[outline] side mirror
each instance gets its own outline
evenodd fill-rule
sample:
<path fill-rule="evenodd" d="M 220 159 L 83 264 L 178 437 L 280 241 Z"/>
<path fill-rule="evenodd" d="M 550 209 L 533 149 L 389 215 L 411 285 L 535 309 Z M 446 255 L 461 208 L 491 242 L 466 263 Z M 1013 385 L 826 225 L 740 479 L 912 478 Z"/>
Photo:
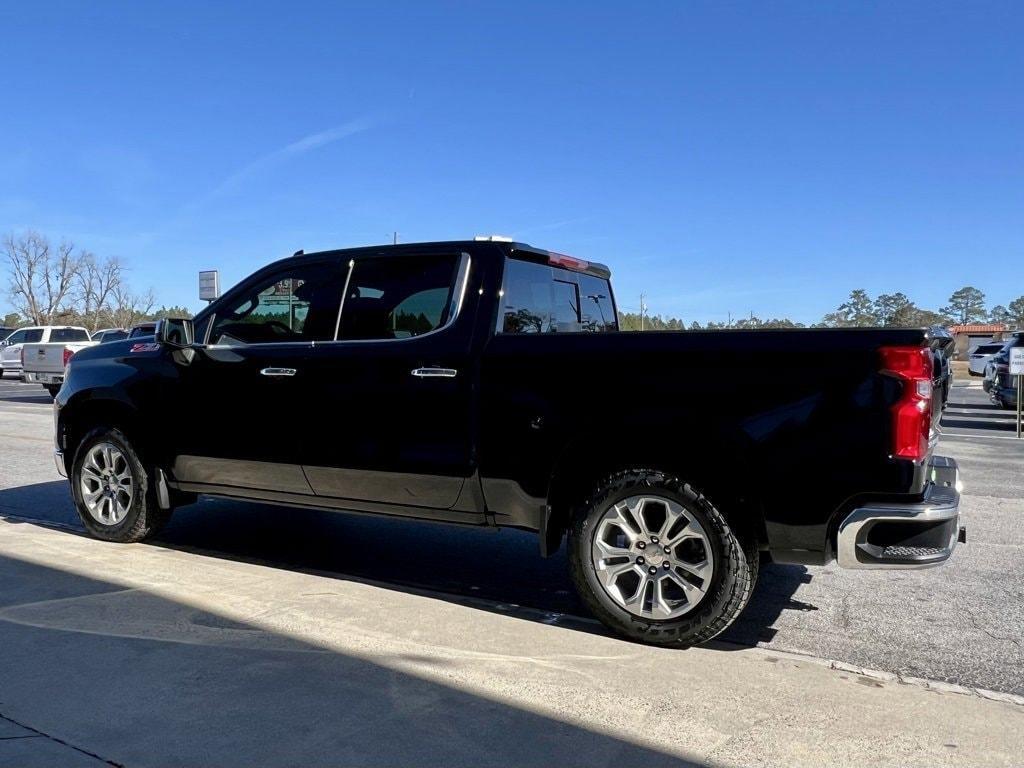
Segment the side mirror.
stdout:
<path fill-rule="evenodd" d="M 179 318 L 169 318 L 158 321 L 156 327 L 154 335 L 156 341 L 174 347 L 184 348 L 192 346 L 194 338 L 193 321 L 189 319 Z"/>

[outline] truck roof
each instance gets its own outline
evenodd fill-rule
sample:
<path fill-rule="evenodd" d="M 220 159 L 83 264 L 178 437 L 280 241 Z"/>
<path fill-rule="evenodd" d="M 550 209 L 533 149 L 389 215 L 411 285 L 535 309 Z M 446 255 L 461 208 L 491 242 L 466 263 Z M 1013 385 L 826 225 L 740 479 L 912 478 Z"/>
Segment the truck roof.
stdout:
<path fill-rule="evenodd" d="M 518 253 L 530 256 L 556 266 L 578 272 L 586 273 L 606 279 L 610 278 L 611 272 L 606 265 L 535 247 L 525 243 L 495 238 L 478 238 L 473 240 L 436 241 L 365 246 L 308 253 L 297 251 L 294 256 L 313 256 L 359 254 L 363 256 L 386 255 L 391 252 L 401 252 L 427 248 L 434 250 L 441 248 L 464 250 L 478 249 L 481 245 L 494 244 L 508 251 L 510 255 Z"/>

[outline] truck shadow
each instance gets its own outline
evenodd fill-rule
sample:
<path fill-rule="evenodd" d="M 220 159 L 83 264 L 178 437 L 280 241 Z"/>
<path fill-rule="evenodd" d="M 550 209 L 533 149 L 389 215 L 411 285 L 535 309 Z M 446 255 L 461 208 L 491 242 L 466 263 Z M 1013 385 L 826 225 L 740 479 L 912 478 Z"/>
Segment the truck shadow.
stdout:
<path fill-rule="evenodd" d="M 536 536 L 528 533 L 310 510 L 214 499 L 201 499 L 199 503 L 177 510 L 168 526 L 149 545 L 278 568 L 311 572 L 333 578 L 362 580 L 390 589 L 422 593 L 488 611 L 599 634 L 608 634 L 576 595 L 569 578 L 564 547 L 552 558 L 540 558 Z M 772 641 L 777 624 L 788 612 L 817 611 L 816 607 L 793 597 L 812 577 L 807 567 L 763 564 L 751 603 L 730 629 L 717 639 L 715 647 L 727 650 Z M 70 532 L 85 535 L 70 500 L 66 482 L 56 481 L 0 490 L 0 513 L 18 516 L 27 522 L 62 526 Z"/>

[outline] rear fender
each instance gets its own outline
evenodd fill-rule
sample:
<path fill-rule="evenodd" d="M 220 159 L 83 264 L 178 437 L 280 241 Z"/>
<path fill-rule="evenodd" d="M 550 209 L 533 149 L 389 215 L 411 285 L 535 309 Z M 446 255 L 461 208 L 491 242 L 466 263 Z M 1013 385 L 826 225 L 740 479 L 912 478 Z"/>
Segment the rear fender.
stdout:
<path fill-rule="evenodd" d="M 708 426 L 695 424 L 685 432 L 679 432 L 663 422 L 659 424 L 636 425 L 576 438 L 563 449 L 550 480 L 546 513 L 541 528 L 541 552 L 545 557 L 557 550 L 576 510 L 587 505 L 590 496 L 609 475 L 625 469 L 655 469 L 674 475 L 708 498 L 727 518 L 737 534 L 762 546 L 766 542 L 764 514 L 754 489 L 748 486 L 747 475 L 741 468 L 748 465 L 743 453 L 741 436 L 716 433 Z M 700 435 L 696 440 L 680 439 L 679 434 Z"/>

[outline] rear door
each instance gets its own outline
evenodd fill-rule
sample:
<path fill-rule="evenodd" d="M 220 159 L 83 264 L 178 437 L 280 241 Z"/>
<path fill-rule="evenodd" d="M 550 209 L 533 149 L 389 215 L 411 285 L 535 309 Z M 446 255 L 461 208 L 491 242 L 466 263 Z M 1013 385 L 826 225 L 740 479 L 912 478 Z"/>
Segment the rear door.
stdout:
<path fill-rule="evenodd" d="M 474 467 L 475 389 L 476 366 L 470 348 L 473 321 L 478 297 L 472 286 L 473 266 L 469 253 L 429 250 L 422 253 L 404 251 L 396 255 L 375 255 L 353 260 L 335 343 L 318 345 L 303 366 L 312 383 L 317 417 L 304 424 L 304 469 L 314 492 L 320 496 L 443 511 L 454 507 Z M 467 511 L 468 516 L 482 518 L 482 510 Z"/>

